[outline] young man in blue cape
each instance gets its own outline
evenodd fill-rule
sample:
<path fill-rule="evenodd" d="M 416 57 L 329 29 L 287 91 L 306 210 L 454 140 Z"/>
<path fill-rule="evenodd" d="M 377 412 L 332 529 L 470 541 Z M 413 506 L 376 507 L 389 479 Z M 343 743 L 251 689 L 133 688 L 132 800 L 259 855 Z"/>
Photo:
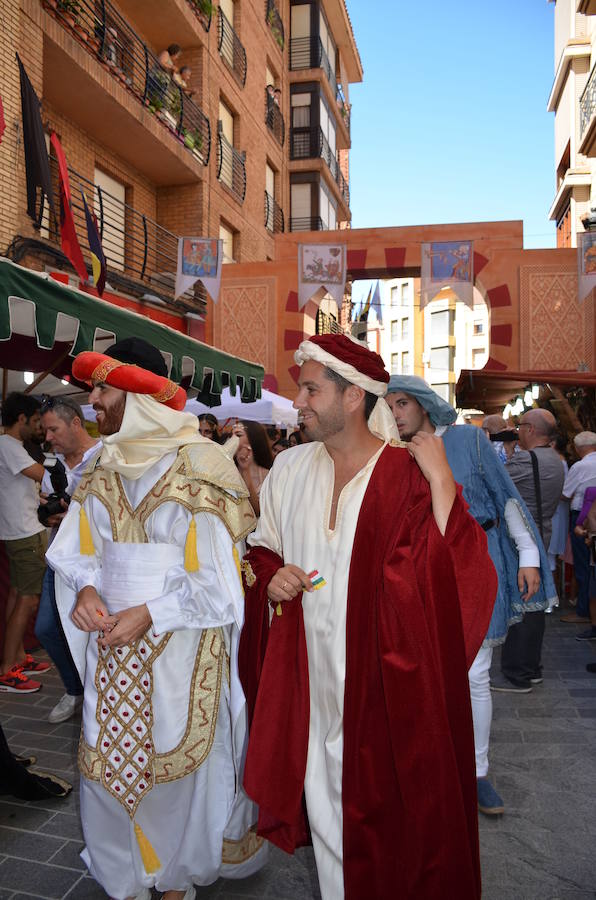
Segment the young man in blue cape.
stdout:
<path fill-rule="evenodd" d="M 418 432 L 427 432 L 442 437 L 448 461 L 456 481 L 462 485 L 464 498 L 469 505 L 469 512 L 487 532 L 488 549 L 498 575 L 499 587 L 490 626 L 484 642 L 469 670 L 469 677 L 474 729 L 479 810 L 486 814 L 495 815 L 505 812 L 503 801 L 488 779 L 488 755 L 492 710 L 489 674 L 493 647 L 504 642 L 510 625 L 522 621 L 524 613 L 547 609 L 558 601 L 545 550 L 534 523 L 518 491 L 482 430 L 470 425 L 454 426 L 457 412 L 417 376 L 392 375 L 385 398 L 392 410 L 402 439 L 409 440 Z M 512 685 L 511 689 L 527 693 L 532 687 Z M 538 684 L 543 680 L 537 671 L 531 683 Z"/>

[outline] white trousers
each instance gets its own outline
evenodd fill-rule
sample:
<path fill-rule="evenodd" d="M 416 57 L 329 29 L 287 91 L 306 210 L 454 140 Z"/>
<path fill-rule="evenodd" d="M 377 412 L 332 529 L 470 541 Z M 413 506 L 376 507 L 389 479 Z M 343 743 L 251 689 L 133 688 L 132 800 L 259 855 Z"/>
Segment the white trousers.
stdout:
<path fill-rule="evenodd" d="M 492 698 L 490 688 L 490 678 L 489 674 L 492 660 L 492 647 L 480 649 L 468 672 L 473 720 L 476 766 L 476 774 L 477 778 L 486 776 L 488 772 L 488 756 L 490 733 L 492 718 Z"/>

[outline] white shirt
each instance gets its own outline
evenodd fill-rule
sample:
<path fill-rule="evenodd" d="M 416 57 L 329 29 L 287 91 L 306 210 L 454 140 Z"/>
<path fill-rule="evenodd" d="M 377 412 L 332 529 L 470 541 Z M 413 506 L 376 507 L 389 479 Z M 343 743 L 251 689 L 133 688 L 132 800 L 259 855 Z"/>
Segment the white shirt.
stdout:
<path fill-rule="evenodd" d="M 570 508 L 577 511 L 581 510 L 583 503 L 585 491 L 588 487 L 596 486 L 596 451 L 593 451 L 573 465 L 570 469 L 566 477 L 563 487 L 563 496 L 571 501 Z"/>
<path fill-rule="evenodd" d="M 35 464 L 35 460 L 25 450 L 22 442 L 8 434 L 0 435 L 0 540 L 14 540 L 29 537 L 44 530 L 44 526 L 38 521 L 37 512 L 39 504 L 39 492 L 37 484 L 33 479 L 21 474 L 23 470 Z"/>
<path fill-rule="evenodd" d="M 101 451 L 103 442 L 99 441 L 86 450 L 80 462 L 70 469 L 63 455 L 59 453 L 55 454 L 56 458 L 64 465 L 67 481 L 67 486 L 66 491 L 71 498 L 73 495 L 89 462 L 95 455 Z M 42 480 L 41 487 L 42 492 L 49 495 L 54 491 L 51 481 L 51 473 L 46 469 Z M 51 543 L 55 536 L 59 526 L 52 528 L 48 544 Z"/>

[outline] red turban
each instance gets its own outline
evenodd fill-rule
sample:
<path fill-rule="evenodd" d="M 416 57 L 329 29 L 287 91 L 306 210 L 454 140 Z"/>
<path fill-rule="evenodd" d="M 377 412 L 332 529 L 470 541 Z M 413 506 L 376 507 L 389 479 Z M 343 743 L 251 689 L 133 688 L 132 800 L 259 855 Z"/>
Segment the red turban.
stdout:
<path fill-rule="evenodd" d="M 93 385 L 101 382 L 127 392 L 150 395 L 155 400 L 175 410 L 183 410 L 186 403 L 186 392 L 178 385 L 167 377 L 161 376 L 139 366 L 126 363 L 101 353 L 90 351 L 85 351 L 77 355 L 72 366 L 72 373 L 75 378 L 88 384 Z"/>

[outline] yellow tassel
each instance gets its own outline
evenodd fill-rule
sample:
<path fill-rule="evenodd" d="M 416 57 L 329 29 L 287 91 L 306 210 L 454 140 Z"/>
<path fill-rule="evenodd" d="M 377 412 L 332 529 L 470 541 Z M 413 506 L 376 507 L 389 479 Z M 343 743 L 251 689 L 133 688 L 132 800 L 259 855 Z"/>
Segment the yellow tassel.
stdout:
<path fill-rule="evenodd" d="M 161 868 L 161 863 L 154 849 L 144 834 L 139 825 L 135 822 L 134 828 L 144 868 L 147 873 L 151 874 L 157 871 Z"/>
<path fill-rule="evenodd" d="M 193 516 L 190 523 L 185 544 L 185 554 L 184 563 L 185 569 L 189 572 L 196 572 L 200 568 L 197 554 L 196 543 L 196 524 Z"/>
<path fill-rule="evenodd" d="M 243 587 L 241 563 L 238 551 L 235 545 L 233 547 L 233 556 L 243 592 L 244 593 Z"/>
<path fill-rule="evenodd" d="M 85 512 L 84 507 L 81 506 L 80 511 L 79 527 L 80 537 L 80 553 L 83 555 L 94 555 L 95 553 L 92 536 L 88 519 Z"/>

